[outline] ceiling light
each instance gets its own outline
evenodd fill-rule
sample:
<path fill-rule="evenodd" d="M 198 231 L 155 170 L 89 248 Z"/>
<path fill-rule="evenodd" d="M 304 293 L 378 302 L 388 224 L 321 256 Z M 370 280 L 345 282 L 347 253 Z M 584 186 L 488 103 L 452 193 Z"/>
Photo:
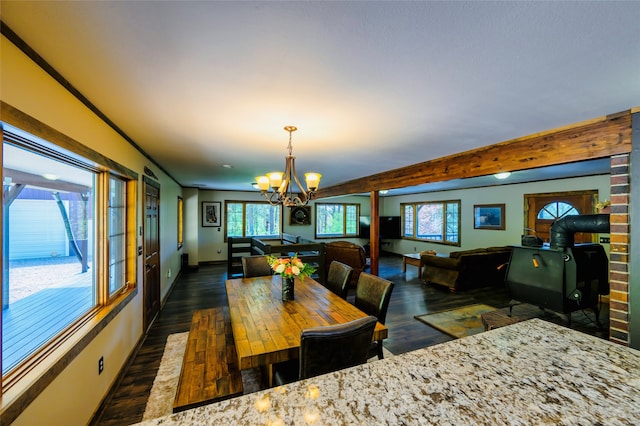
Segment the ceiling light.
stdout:
<path fill-rule="evenodd" d="M 511 172 L 499 172 L 501 173 L 494 174 L 494 177 L 501 180 L 504 179 L 508 178 L 511 174 Z"/>
<path fill-rule="evenodd" d="M 295 166 L 295 158 L 292 154 L 292 133 L 298 129 L 294 126 L 285 126 L 284 130 L 289 132 L 288 154 L 285 158 L 286 162 L 284 173 L 280 172 L 272 172 L 262 176 L 256 177 L 257 183 L 261 192 L 271 205 L 296 206 L 305 206 L 312 199 L 316 192 L 322 175 L 318 173 L 305 173 L 305 179 L 307 187 L 307 191 L 304 190 L 297 176 Z M 294 181 L 299 190 L 298 194 L 294 193 L 293 188 Z M 271 186 L 272 192 L 268 191 Z"/>
<path fill-rule="evenodd" d="M 379 194 L 382 195 L 384 195 L 388 193 L 388 190 L 379 190 Z"/>
<path fill-rule="evenodd" d="M 220 167 L 224 168 L 231 169 L 233 166 L 229 164 L 224 164 Z"/>
<path fill-rule="evenodd" d="M 48 174 L 44 174 L 41 176 L 48 180 L 58 180 L 58 176 L 54 174 L 50 174 L 46 173 Z"/>

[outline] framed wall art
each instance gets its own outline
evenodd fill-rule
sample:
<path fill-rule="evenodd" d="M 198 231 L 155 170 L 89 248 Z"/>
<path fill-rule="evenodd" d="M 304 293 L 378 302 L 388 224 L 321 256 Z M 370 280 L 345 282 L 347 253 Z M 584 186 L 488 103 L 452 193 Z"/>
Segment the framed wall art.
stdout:
<path fill-rule="evenodd" d="M 487 204 L 485 205 L 474 205 L 474 229 L 505 230 L 505 204 Z"/>
<path fill-rule="evenodd" d="M 311 208 L 307 206 L 297 206 L 291 208 L 290 213 L 290 218 L 289 225 L 311 225 Z"/>
<path fill-rule="evenodd" d="M 221 202 L 202 202 L 202 227 L 221 227 Z"/>
<path fill-rule="evenodd" d="M 184 239 L 183 217 L 183 213 L 184 205 L 182 197 L 178 196 L 177 201 L 177 217 L 178 221 L 177 234 L 178 245 L 177 249 L 179 250 L 183 247 Z"/>

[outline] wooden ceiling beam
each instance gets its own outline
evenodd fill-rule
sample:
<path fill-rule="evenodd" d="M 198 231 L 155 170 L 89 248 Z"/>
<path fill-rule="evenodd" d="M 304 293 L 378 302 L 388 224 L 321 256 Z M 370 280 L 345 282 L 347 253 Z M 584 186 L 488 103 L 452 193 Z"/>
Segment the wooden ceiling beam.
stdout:
<path fill-rule="evenodd" d="M 608 157 L 631 151 L 631 109 L 619 113 L 539 133 L 452 155 L 360 178 L 319 190 L 316 198 L 321 198 L 398 188 L 462 178 L 469 178 L 489 175 L 503 171 L 516 171 Z"/>

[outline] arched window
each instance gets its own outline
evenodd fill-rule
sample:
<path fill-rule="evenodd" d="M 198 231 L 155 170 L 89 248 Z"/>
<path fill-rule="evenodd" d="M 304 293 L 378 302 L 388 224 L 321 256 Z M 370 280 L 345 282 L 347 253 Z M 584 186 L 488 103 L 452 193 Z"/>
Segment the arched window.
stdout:
<path fill-rule="evenodd" d="M 568 203 L 560 201 L 556 201 L 545 205 L 542 209 L 538 210 L 537 219 L 548 220 L 556 220 L 566 216 L 573 215 L 580 215 L 580 213 L 575 207 Z"/>

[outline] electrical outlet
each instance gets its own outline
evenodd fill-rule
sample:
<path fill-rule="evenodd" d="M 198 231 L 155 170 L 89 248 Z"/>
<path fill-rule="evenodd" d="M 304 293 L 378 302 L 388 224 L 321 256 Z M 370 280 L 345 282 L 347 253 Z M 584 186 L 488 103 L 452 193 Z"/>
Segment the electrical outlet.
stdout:
<path fill-rule="evenodd" d="M 101 356 L 98 362 L 98 371 L 100 375 L 103 372 L 104 368 L 104 358 L 102 357 Z"/>

